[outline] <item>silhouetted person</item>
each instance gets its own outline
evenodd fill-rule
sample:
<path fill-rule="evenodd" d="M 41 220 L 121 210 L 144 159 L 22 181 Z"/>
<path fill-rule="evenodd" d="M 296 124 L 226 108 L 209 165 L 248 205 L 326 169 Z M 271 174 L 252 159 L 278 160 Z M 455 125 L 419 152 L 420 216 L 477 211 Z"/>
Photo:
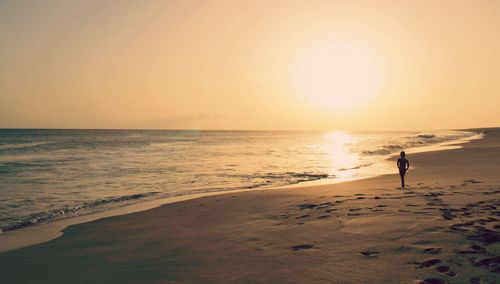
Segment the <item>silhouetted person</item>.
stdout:
<path fill-rule="evenodd" d="M 403 150 L 400 154 L 400 158 L 397 160 L 397 164 L 399 171 L 401 179 L 401 187 L 404 188 L 405 188 L 405 184 L 404 179 L 406 172 L 409 168 L 409 162 L 405 157 L 405 153 Z"/>

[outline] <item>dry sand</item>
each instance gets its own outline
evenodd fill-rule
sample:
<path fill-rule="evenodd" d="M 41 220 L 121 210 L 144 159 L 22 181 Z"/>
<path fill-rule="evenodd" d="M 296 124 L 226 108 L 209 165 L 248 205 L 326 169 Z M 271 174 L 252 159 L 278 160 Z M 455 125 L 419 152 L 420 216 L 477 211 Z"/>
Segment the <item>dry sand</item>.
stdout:
<path fill-rule="evenodd" d="M 408 155 L 412 167 L 407 176 L 408 189 L 398 189 L 399 177 L 395 174 L 339 184 L 287 189 L 261 190 L 207 197 L 166 205 L 151 210 L 108 218 L 69 227 L 60 238 L 43 244 L 0 254 L 0 279 L 2 283 L 420 283 L 500 283 L 500 209 L 500 135 L 498 131 L 490 131 L 485 138 L 466 144 L 460 149 Z"/>

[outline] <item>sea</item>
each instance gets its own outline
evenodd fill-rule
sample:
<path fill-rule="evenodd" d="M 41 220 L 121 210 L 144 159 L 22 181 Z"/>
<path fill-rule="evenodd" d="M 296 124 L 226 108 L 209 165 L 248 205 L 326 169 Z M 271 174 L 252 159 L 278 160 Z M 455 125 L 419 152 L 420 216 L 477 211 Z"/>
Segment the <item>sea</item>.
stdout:
<path fill-rule="evenodd" d="M 254 190 L 315 182 L 331 183 L 397 172 L 394 163 L 386 160 L 392 155 L 405 149 L 411 162 L 412 152 L 438 145 L 470 138 L 478 134 L 468 131 L 389 132 L 301 131 L 204 131 L 182 130 L 67 130 L 45 129 L 0 129 L 0 233 L 55 220 L 90 214 L 149 200 L 202 193 L 247 189 Z M 296 190 L 308 190 L 299 186 Z"/>

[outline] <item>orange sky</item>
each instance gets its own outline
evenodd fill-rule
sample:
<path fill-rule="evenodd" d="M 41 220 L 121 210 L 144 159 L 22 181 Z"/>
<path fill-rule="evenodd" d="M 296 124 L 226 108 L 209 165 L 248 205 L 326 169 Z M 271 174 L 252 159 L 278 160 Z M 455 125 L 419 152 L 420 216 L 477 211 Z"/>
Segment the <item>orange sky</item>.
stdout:
<path fill-rule="evenodd" d="M 0 127 L 222 129 L 426 130 L 431 129 L 500 126 L 500 1 L 260 1 L 210 0 L 196 1 L 53 1 L 1 1 L 0 9 Z"/>

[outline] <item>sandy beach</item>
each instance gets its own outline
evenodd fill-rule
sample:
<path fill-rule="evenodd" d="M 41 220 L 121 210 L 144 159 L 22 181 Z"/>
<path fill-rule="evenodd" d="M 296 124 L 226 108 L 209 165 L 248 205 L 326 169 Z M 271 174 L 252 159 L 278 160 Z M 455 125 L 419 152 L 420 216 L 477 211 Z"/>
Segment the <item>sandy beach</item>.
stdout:
<path fill-rule="evenodd" d="M 500 283 L 500 1 L 407 1 L 395 0 L 325 1 L 143 0 L 66 1 L 0 0 L 0 241 L 0 284 L 21 283 L 148 283 L 263 283 L 490 284 Z"/>
<path fill-rule="evenodd" d="M 64 230 L 64 235 L 50 242 L 0 254 L 0 268 L 2 283 L 420 283 L 498 283 L 500 279 L 500 235 L 499 231 L 500 179 L 500 132 L 490 130 L 483 139 L 464 144 L 460 149 L 413 154 L 409 153 L 411 168 L 407 176 L 408 189 L 398 189 L 399 177 L 395 174 L 331 185 L 263 190 L 206 197 L 166 205 L 146 211 L 107 218 L 83 224 L 74 225 Z"/>

